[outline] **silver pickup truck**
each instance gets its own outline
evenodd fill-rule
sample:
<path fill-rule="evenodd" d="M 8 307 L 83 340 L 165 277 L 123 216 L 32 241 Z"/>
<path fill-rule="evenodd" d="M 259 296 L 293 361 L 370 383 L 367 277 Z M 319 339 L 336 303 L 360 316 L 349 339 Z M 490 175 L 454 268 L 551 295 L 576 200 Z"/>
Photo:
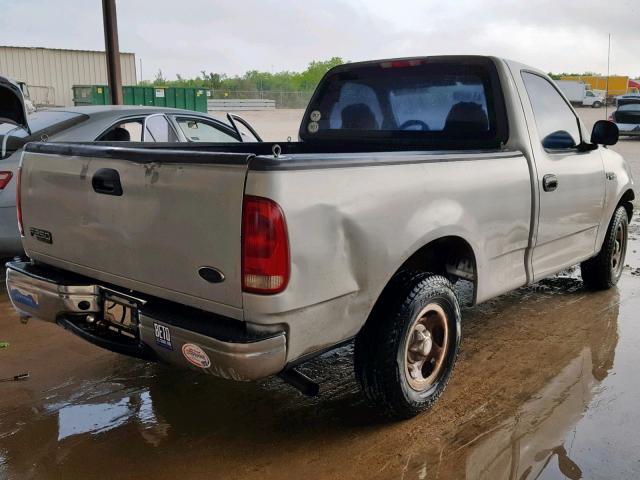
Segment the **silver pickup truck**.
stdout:
<path fill-rule="evenodd" d="M 294 367 L 355 338 L 355 372 L 369 401 L 394 418 L 408 418 L 430 407 L 446 387 L 457 357 L 461 336 L 459 285 L 467 285 L 476 304 L 580 263 L 585 284 L 595 290 L 614 286 L 621 275 L 635 193 L 629 166 L 607 146 L 617 142 L 618 130 L 612 122 L 598 121 L 590 135 L 567 100 L 544 73 L 516 62 L 491 57 L 442 56 L 354 63 L 333 68 L 321 81 L 303 117 L 297 142 L 250 144 L 132 144 L 124 146 L 87 143 L 29 143 L 23 152 L 17 205 L 27 259 L 7 264 L 7 291 L 20 315 L 57 323 L 94 344 L 135 357 L 172 363 L 233 380 L 254 380 L 276 374 L 309 394 L 318 386 Z M 20 119 L 19 108 L 2 114 Z"/>

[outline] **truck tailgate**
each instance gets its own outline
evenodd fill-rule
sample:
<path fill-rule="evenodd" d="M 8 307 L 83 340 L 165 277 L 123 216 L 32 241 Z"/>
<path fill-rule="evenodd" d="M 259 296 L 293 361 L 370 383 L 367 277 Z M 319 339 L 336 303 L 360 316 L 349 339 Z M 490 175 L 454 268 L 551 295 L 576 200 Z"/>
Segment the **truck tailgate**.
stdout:
<path fill-rule="evenodd" d="M 192 151 L 140 149 L 68 144 L 29 144 L 22 159 L 21 192 L 25 250 L 31 258 L 118 285 L 154 295 L 160 295 L 205 309 L 211 302 L 241 309 L 241 213 L 248 154 L 207 153 Z M 204 267 L 217 269 L 224 278 L 203 278 L 199 272 Z M 108 192 L 110 179 L 118 176 L 123 192 Z M 107 192 L 95 181 L 107 172 Z"/>

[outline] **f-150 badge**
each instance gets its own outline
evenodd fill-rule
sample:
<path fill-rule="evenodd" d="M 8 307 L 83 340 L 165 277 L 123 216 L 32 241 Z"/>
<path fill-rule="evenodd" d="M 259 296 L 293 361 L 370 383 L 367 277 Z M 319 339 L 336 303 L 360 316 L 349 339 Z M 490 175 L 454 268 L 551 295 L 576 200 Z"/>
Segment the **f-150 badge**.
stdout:
<path fill-rule="evenodd" d="M 52 236 L 51 232 L 42 229 L 34 228 L 30 228 L 30 235 L 40 241 L 45 243 L 52 244 Z"/>

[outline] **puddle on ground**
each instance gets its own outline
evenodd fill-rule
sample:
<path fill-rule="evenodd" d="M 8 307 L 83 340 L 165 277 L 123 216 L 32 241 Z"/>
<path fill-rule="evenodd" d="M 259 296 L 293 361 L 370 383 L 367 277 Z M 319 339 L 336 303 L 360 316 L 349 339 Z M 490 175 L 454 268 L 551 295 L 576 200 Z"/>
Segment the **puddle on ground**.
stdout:
<path fill-rule="evenodd" d="M 238 384 L 118 357 L 106 363 L 101 375 L 61 382 L 31 404 L 15 405 L 0 412 L 0 478 L 175 478 L 413 478 L 418 479 L 441 478 L 631 478 L 640 473 L 640 417 L 637 410 L 640 393 L 637 377 L 639 329 L 637 316 L 640 306 L 640 281 L 626 273 L 618 289 L 595 293 L 583 291 L 580 281 L 566 275 L 518 291 L 465 312 L 465 337 L 459 364 L 449 388 L 433 410 L 413 420 L 394 424 L 381 421 L 363 402 L 352 374 L 351 345 L 327 355 L 307 366 L 305 371 L 323 380 L 323 394 L 317 398 L 304 398 L 276 379 L 258 384 Z"/>
<path fill-rule="evenodd" d="M 166 425 L 159 422 L 155 416 L 151 399 L 148 390 L 123 397 L 118 401 L 111 403 L 86 403 L 75 405 L 66 405 L 58 408 L 54 405 L 51 410 L 57 410 L 58 420 L 58 442 L 73 435 L 92 434 L 97 434 L 109 431 L 127 423 L 135 422 L 140 423 L 143 430 L 148 426 L 152 428 L 160 427 L 162 431 Z"/>
<path fill-rule="evenodd" d="M 432 411 L 408 421 L 393 424 L 382 420 L 364 404 L 354 377 L 350 344 L 303 367 L 306 373 L 322 381 L 322 395 L 307 399 L 275 378 L 261 383 L 234 383 L 109 354 L 77 342 L 61 329 L 35 322 L 23 327 L 15 318 L 2 326 L 3 336 L 31 331 L 45 353 L 40 356 L 11 337 L 11 347 L 0 353 L 14 366 L 13 351 L 25 356 L 25 366 L 50 365 L 51 378 L 42 367 L 24 384 L 0 384 L 0 394 L 17 400 L 0 404 L 0 479 L 102 478 L 219 478 L 223 479 L 340 478 L 473 479 L 640 478 L 640 385 L 638 373 L 640 362 L 640 279 L 633 273 L 640 264 L 632 251 L 639 242 L 630 243 L 629 266 L 617 288 L 604 292 L 585 292 L 575 270 L 464 311 L 464 335 L 458 367 L 446 392 Z M 0 294 L 0 311 L 6 310 L 6 294 Z M 71 371 L 71 352 L 80 356 Z M 631 234 L 640 236 L 640 224 L 636 223 Z"/>

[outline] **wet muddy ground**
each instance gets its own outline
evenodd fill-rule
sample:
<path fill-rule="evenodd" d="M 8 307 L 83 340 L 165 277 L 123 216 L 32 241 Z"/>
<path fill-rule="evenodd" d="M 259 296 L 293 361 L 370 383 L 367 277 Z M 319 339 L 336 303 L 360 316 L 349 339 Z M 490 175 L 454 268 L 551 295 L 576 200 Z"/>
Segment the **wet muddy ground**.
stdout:
<path fill-rule="evenodd" d="M 34 321 L 22 326 L 11 308 L 5 291 L 0 289 L 0 340 L 10 344 L 0 350 L 0 378 L 30 372 L 27 381 L 0 383 L 0 479 L 184 478 L 259 479 L 301 478 L 516 479 L 639 478 L 640 470 L 640 219 L 636 217 L 631 225 L 627 267 L 617 289 L 595 293 L 585 291 L 575 270 L 464 311 L 463 338 L 459 362 L 449 387 L 433 410 L 407 422 L 393 423 L 382 421 L 364 404 L 353 375 L 350 345 L 308 364 L 305 371 L 323 383 L 320 397 L 306 398 L 276 379 L 255 384 L 238 384 L 129 359 L 92 347 L 54 325 Z M 624 141 L 615 148 L 626 153 L 640 179 L 640 141 Z"/>

